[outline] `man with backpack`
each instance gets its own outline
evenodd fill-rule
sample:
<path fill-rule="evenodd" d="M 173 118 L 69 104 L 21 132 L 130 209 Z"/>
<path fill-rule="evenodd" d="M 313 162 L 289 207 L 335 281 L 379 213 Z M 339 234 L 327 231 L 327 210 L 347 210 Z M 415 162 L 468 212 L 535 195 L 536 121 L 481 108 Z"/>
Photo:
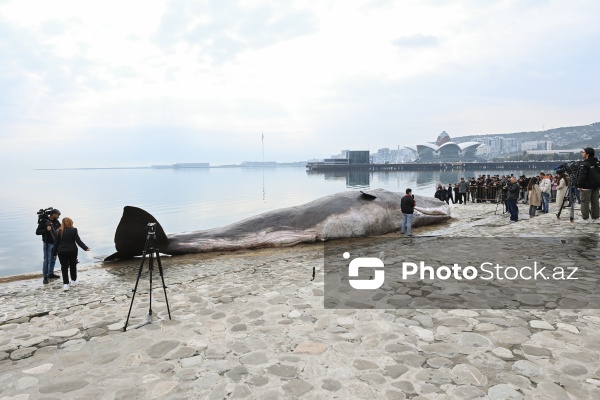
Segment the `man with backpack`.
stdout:
<path fill-rule="evenodd" d="M 60 277 L 54 272 L 56 260 L 56 256 L 52 256 L 52 250 L 55 242 L 57 230 L 62 226 L 58 219 L 60 215 L 60 211 L 56 209 L 52 209 L 47 217 L 48 218 L 40 218 L 36 231 L 36 235 L 41 235 L 43 243 L 43 284 L 48 284 L 50 279 L 56 279 Z"/>
<path fill-rule="evenodd" d="M 594 148 L 588 147 L 581 151 L 583 159 L 579 166 L 578 175 L 576 186 L 581 191 L 581 211 L 583 222 L 589 222 L 590 213 L 592 222 L 599 222 L 600 213 L 599 204 L 600 178 L 600 161 L 595 156 Z M 591 214 L 590 212 L 591 205 Z"/>

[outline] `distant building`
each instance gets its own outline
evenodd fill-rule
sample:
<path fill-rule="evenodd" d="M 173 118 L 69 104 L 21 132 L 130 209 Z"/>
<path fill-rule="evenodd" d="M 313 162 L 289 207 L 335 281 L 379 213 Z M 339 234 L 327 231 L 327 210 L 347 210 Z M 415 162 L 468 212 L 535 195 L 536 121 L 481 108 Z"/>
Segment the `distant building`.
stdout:
<path fill-rule="evenodd" d="M 561 154 L 569 154 L 574 153 L 579 154 L 581 150 L 579 149 L 566 149 L 564 150 L 530 150 L 526 151 L 527 154 L 536 155 Z"/>
<path fill-rule="evenodd" d="M 370 162 L 370 156 L 369 151 L 348 151 L 348 163 L 351 164 L 369 164 Z"/>
<path fill-rule="evenodd" d="M 435 144 L 431 143 L 427 143 L 415 146 L 417 147 L 418 158 L 416 162 L 463 162 L 476 161 L 477 159 L 476 154 L 477 148 L 482 144 L 477 142 L 456 143 L 452 142 L 450 137 L 444 130 L 438 137 Z"/>
<path fill-rule="evenodd" d="M 323 163 L 330 165 L 348 165 L 349 161 L 347 158 L 331 158 L 329 159 L 324 159 Z"/>
<path fill-rule="evenodd" d="M 329 164 L 367 164 L 371 163 L 369 151 L 363 150 L 358 151 L 346 150 L 342 150 L 341 154 L 333 155 L 329 158 L 324 160 L 324 163 Z"/>
<path fill-rule="evenodd" d="M 175 163 L 177 164 L 173 164 L 173 168 L 209 168 L 209 163 Z"/>
<path fill-rule="evenodd" d="M 268 161 L 264 162 L 258 161 L 245 161 L 241 163 L 241 167 L 251 168 L 258 167 L 276 167 L 277 163 L 274 161 Z"/>

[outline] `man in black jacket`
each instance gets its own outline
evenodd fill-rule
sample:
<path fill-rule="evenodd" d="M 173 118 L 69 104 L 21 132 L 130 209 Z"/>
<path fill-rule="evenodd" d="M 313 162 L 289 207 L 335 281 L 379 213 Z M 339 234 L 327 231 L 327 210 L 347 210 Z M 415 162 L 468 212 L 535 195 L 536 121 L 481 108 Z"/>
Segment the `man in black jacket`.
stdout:
<path fill-rule="evenodd" d="M 438 186 L 435 195 L 434 193 L 434 197 L 441 201 L 445 201 L 446 199 L 446 193 L 445 188 L 441 187 L 443 186 Z"/>
<path fill-rule="evenodd" d="M 412 237 L 412 222 L 414 210 L 416 203 L 412 195 L 412 190 L 409 188 L 406 189 L 406 194 L 401 200 L 401 209 L 403 216 L 403 220 L 401 226 L 401 234 L 405 234 L 405 229 L 408 237 Z"/>
<path fill-rule="evenodd" d="M 506 205 L 510 214 L 510 222 L 518 222 L 518 207 L 517 203 L 519 196 L 520 188 L 519 184 L 514 176 L 512 176 L 509 181 L 505 187 L 507 191 Z"/>
<path fill-rule="evenodd" d="M 454 205 L 455 203 L 455 201 L 453 197 L 453 187 L 451 183 L 448 184 L 446 200 L 447 204 L 449 204 L 450 199 Z"/>
<path fill-rule="evenodd" d="M 43 284 L 48 284 L 48 279 L 56 279 L 60 277 L 54 273 L 56 258 L 57 257 L 52 255 L 52 250 L 55 242 L 56 232 L 60 227 L 61 225 L 58 219 L 60 215 L 60 210 L 54 209 L 50 211 L 49 218 L 40 222 L 36 230 L 36 235 L 41 235 L 43 243 Z"/>
<path fill-rule="evenodd" d="M 578 176 L 578 180 L 576 186 L 581 192 L 581 213 L 584 222 L 589 222 L 588 219 L 590 216 L 590 205 L 591 207 L 591 216 L 592 222 L 598 222 L 600 215 L 599 199 L 600 185 L 600 161 L 596 158 L 594 148 L 587 147 L 580 152 L 584 160 L 580 163 Z"/>

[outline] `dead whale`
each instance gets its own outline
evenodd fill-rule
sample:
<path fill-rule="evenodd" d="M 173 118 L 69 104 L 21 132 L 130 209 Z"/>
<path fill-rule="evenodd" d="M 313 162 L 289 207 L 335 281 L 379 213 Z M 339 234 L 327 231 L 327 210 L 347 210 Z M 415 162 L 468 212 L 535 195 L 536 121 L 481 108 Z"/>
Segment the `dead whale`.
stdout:
<path fill-rule="evenodd" d="M 146 238 L 146 225 L 151 222 L 156 223 L 156 247 L 164 254 L 176 255 L 214 251 L 284 246 L 343 238 L 374 236 L 398 231 L 402 218 L 400 203 L 403 193 L 392 192 L 382 189 L 367 192 L 347 191 L 323 197 L 302 205 L 270 211 L 223 227 L 179 234 L 166 235 L 162 227 L 152 215 L 141 209 L 130 206 L 126 206 L 115 234 L 115 245 L 117 252 L 106 258 L 105 261 L 134 257 L 142 254 Z M 413 221 L 414 227 L 442 222 L 450 218 L 450 210 L 446 203 L 434 198 L 415 195 L 416 206 Z"/>

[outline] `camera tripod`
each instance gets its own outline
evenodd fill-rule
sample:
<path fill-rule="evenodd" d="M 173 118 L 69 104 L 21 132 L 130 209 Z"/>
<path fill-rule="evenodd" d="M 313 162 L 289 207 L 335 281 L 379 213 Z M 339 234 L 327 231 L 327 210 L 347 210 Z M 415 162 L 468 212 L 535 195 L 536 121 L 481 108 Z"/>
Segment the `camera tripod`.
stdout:
<path fill-rule="evenodd" d="M 498 207 L 501 203 L 503 206 L 503 210 L 502 215 L 503 215 L 508 212 L 507 209 L 505 202 L 506 201 L 506 197 L 502 188 L 500 187 L 499 186 L 498 191 L 498 192 L 496 196 L 496 208 L 493 214 L 497 214 L 498 208 Z"/>
<path fill-rule="evenodd" d="M 574 184 L 574 180 L 577 176 L 576 174 L 574 179 L 569 179 L 569 183 L 567 189 L 567 194 L 562 200 L 558 211 L 556 215 L 559 220 L 563 209 L 565 201 L 569 200 L 570 205 L 569 207 L 569 218 L 571 223 L 575 222 L 574 221 L 574 204 L 577 197 L 576 194 L 576 189 Z M 558 198 L 557 201 L 558 204 Z"/>
<path fill-rule="evenodd" d="M 155 231 L 155 223 L 149 223 L 147 226 L 148 233 L 144 248 L 135 286 L 132 291 L 133 293 L 126 322 L 123 328 L 123 332 L 125 332 L 127 327 L 139 281 L 141 276 L 146 255 L 148 255 L 149 261 L 149 310 L 146 322 L 140 324 L 135 327 L 136 328 L 152 323 L 152 278 L 154 257 L 156 257 L 159 272 L 162 282 L 169 319 L 171 319 L 170 310 L 166 291 L 166 287 L 164 279 L 162 266 L 159 253 L 159 249 L 155 247 L 156 234 Z"/>

